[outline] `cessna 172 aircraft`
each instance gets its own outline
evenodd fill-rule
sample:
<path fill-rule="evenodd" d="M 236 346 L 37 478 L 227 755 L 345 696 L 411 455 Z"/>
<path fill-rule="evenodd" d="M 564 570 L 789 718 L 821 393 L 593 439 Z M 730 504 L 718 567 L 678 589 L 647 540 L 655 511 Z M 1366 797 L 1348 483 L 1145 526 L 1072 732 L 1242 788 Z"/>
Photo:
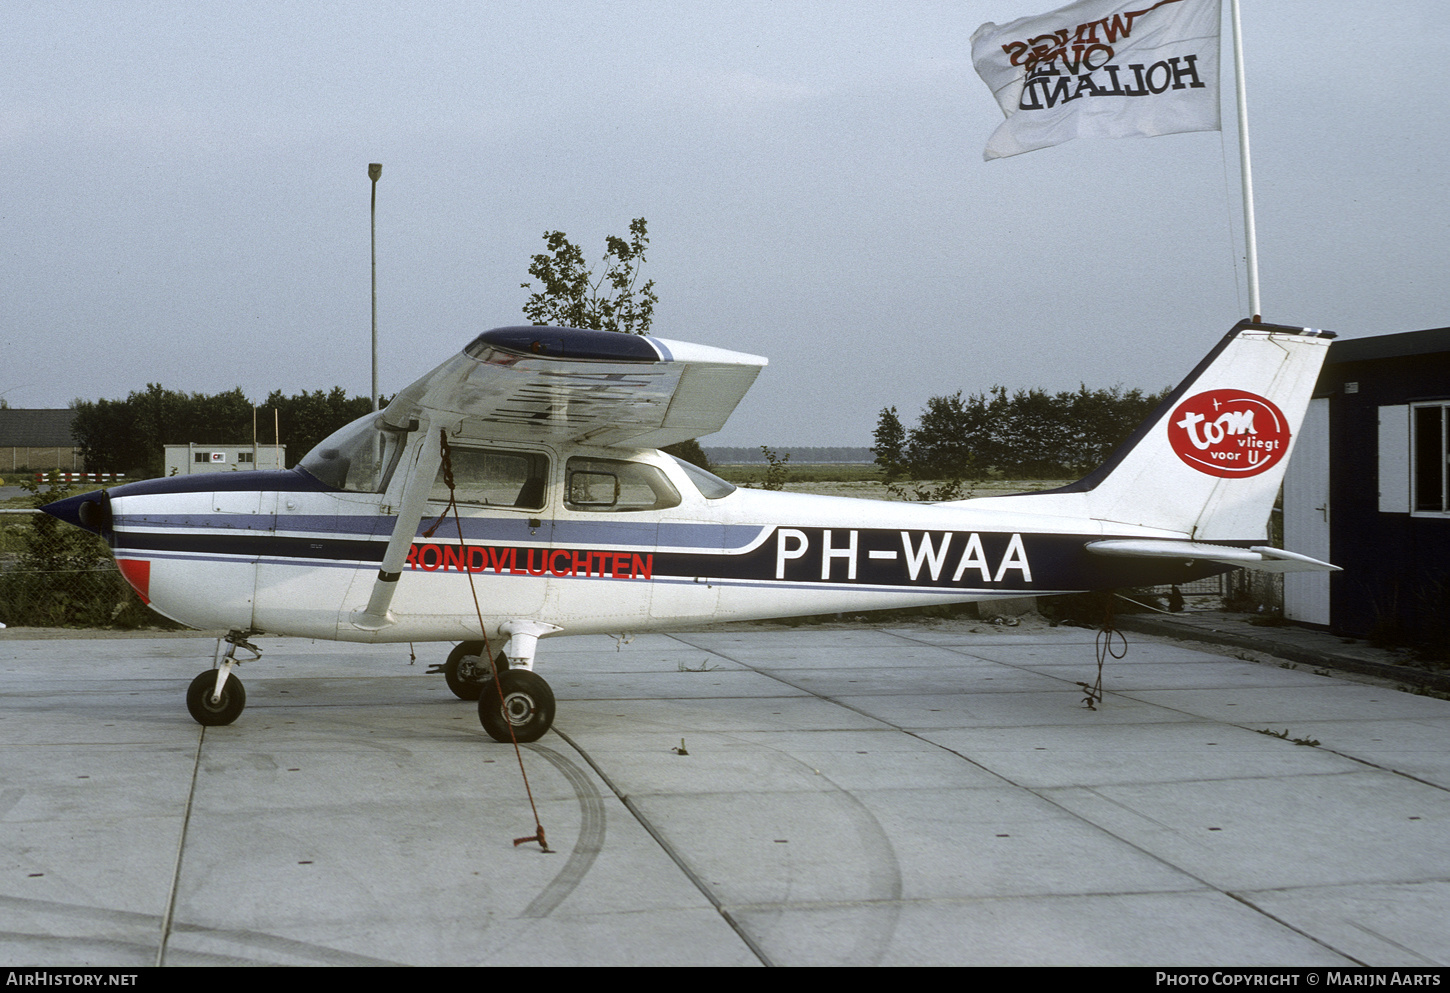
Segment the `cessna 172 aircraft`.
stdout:
<path fill-rule="evenodd" d="M 930 504 L 910 504 L 742 489 L 655 449 L 719 430 L 767 361 L 761 357 L 651 337 L 558 327 L 521 326 L 492 329 L 396 396 L 383 412 L 363 417 L 325 439 L 293 469 L 165 478 L 131 483 L 51 503 L 45 511 L 105 537 L 123 575 L 152 609 L 193 628 L 229 630 L 226 653 L 190 684 L 188 709 L 202 725 L 229 725 L 246 705 L 235 651 L 258 633 L 363 642 L 458 641 L 442 671 L 458 697 L 478 700 L 481 723 L 495 740 L 533 741 L 549 729 L 556 709 L 551 689 L 534 671 L 537 641 L 554 635 L 639 631 L 693 624 L 1179 583 L 1239 567 L 1271 571 L 1332 570 L 1335 566 L 1266 546 L 1266 524 L 1331 334 L 1246 321 L 1236 326 L 1103 466 L 1078 482 L 1052 491 Z"/>

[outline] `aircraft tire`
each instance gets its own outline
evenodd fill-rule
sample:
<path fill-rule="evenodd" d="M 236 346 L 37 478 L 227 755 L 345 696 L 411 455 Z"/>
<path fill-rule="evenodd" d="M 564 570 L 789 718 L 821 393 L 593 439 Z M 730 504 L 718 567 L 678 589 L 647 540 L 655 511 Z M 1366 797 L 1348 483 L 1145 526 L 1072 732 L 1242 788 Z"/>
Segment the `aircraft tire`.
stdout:
<path fill-rule="evenodd" d="M 499 691 L 491 679 L 485 683 L 479 701 L 479 715 L 482 726 L 494 740 L 506 743 L 516 739 L 520 744 L 536 741 L 551 727 L 555 714 L 555 698 L 546 681 L 531 671 L 522 669 L 511 669 L 500 673 L 499 682 L 502 692 L 502 704 Z"/>
<path fill-rule="evenodd" d="M 211 700 L 215 685 L 217 670 L 202 671 L 191 683 L 187 693 L 187 707 L 192 717 L 203 726 L 224 726 L 233 723 L 245 708 L 246 696 L 242 682 L 234 675 L 229 675 L 223 686 L 220 700 L 214 705 Z"/>
<path fill-rule="evenodd" d="M 444 667 L 445 682 L 456 697 L 465 700 L 478 700 L 483 681 L 469 678 L 459 673 L 463 658 L 482 656 L 486 649 L 483 642 L 471 641 L 458 644 L 450 653 Z"/>

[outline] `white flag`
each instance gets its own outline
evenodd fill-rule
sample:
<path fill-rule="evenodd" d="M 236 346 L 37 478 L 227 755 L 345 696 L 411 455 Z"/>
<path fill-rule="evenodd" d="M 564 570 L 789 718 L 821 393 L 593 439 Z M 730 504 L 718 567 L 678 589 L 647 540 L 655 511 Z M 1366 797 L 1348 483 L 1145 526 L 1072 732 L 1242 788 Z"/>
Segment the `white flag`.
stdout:
<path fill-rule="evenodd" d="M 1045 15 L 1020 19 L 1001 27 L 984 23 L 971 38 L 974 65 L 1008 118 L 990 138 L 983 157 L 987 160 L 1014 155 L 1083 137 L 1135 137 L 1220 129 L 1218 88 L 1220 0 L 1084 0 Z"/>

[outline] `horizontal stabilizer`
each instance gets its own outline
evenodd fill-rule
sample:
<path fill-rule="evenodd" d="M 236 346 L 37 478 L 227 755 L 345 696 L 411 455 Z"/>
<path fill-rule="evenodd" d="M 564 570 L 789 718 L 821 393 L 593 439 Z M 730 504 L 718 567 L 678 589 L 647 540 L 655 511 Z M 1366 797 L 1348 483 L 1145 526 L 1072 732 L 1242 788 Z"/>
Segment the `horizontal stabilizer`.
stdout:
<path fill-rule="evenodd" d="M 1340 567 L 1300 554 L 1266 546 L 1243 548 L 1202 542 L 1149 539 L 1108 539 L 1089 543 L 1086 547 L 1090 553 L 1117 557 L 1171 559 L 1185 561 L 1210 561 L 1257 571 L 1275 573 L 1302 572 L 1330 572 L 1341 571 Z"/>

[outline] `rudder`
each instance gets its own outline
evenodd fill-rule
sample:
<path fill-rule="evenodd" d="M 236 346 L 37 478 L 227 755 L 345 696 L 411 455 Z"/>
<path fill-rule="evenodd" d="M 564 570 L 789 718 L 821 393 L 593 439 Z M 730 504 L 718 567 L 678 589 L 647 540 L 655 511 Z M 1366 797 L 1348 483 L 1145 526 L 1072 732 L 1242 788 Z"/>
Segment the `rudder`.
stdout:
<path fill-rule="evenodd" d="M 1074 485 L 1087 491 L 1091 516 L 1103 520 L 1168 529 L 1198 540 L 1240 540 L 1262 538 L 1332 335 L 1315 330 L 1243 321 L 1239 323 L 1100 469 Z"/>
<path fill-rule="evenodd" d="M 1241 320 L 1097 470 L 1063 489 L 973 502 L 1028 512 L 1082 515 L 1108 524 L 1151 528 L 1202 541 L 1261 541 L 1297 435 L 1333 333 Z"/>

